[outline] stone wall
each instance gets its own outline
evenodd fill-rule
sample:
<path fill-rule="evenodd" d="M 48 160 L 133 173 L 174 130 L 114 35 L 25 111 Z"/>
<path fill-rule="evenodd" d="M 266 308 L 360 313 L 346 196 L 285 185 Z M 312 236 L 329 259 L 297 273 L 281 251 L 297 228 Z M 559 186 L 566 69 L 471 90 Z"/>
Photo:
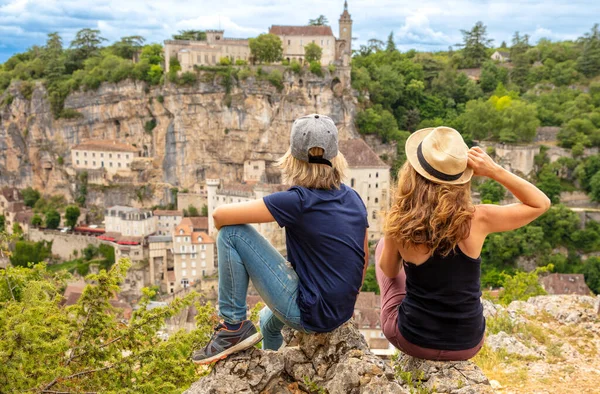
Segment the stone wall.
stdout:
<path fill-rule="evenodd" d="M 64 260 L 70 260 L 74 258 L 73 251 L 77 250 L 80 256 L 82 250 L 90 244 L 97 246 L 104 242 L 93 236 L 78 235 L 74 234 L 62 233 L 58 231 L 35 229 L 37 228 L 31 228 L 28 233 L 28 237 L 30 241 L 38 242 L 43 240 L 48 241 L 52 241 L 52 253 Z"/>

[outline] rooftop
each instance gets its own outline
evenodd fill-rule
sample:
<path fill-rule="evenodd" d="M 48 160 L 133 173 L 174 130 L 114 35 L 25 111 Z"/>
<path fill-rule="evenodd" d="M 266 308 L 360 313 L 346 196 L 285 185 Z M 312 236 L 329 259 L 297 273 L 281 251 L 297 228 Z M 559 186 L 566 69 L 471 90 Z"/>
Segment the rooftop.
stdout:
<path fill-rule="evenodd" d="M 183 216 L 183 212 L 178 210 L 154 210 L 153 212 L 154 216 Z"/>
<path fill-rule="evenodd" d="M 114 140 L 89 140 L 81 143 L 72 147 L 72 150 L 102 151 L 129 152 L 138 152 L 138 149 L 128 144 L 121 143 Z"/>
<path fill-rule="evenodd" d="M 17 188 L 7 186 L 0 189 L 0 195 L 4 196 L 5 199 L 9 202 L 18 201 L 22 200 L 22 198 L 21 194 Z"/>
<path fill-rule="evenodd" d="M 274 25 L 270 27 L 269 32 L 271 34 L 287 36 L 334 36 L 330 26 L 292 26 Z"/>
<path fill-rule="evenodd" d="M 379 168 L 390 168 L 387 164 L 381 160 L 368 144 L 363 140 L 359 138 L 342 141 L 339 141 L 339 149 L 345 157 L 348 163 L 349 167 L 354 168 L 360 167 Z"/>
<path fill-rule="evenodd" d="M 553 295 L 560 294 L 569 294 L 590 295 L 591 291 L 585 282 L 584 274 L 568 274 L 552 273 L 540 279 L 541 284 L 548 293 Z"/>

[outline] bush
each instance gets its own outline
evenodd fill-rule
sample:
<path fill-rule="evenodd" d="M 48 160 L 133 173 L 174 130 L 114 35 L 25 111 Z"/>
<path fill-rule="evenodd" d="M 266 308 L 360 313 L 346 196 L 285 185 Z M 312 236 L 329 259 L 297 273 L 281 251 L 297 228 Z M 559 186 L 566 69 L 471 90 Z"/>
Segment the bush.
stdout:
<path fill-rule="evenodd" d="M 83 114 L 75 110 L 70 108 L 66 108 L 61 111 L 59 117 L 65 119 L 73 119 L 82 118 Z"/>
<path fill-rule="evenodd" d="M 320 62 L 315 61 L 310 63 L 310 72 L 318 76 L 322 77 L 323 75 L 323 71 Z"/>
<path fill-rule="evenodd" d="M 152 118 L 151 120 L 147 121 L 144 125 L 144 129 L 146 133 L 151 134 L 153 130 L 156 126 L 157 124 L 156 119 Z"/>
<path fill-rule="evenodd" d="M 196 83 L 197 81 L 197 76 L 195 73 L 191 72 L 187 71 L 189 72 L 184 72 L 181 76 L 179 80 L 179 84 L 184 85 L 192 85 Z"/>
<path fill-rule="evenodd" d="M 33 207 L 40 198 L 41 197 L 40 192 L 35 189 L 32 188 L 32 187 L 28 187 L 22 190 L 21 189 L 21 194 L 24 200 L 24 204 L 29 207 Z"/>
<path fill-rule="evenodd" d="M 283 89 L 283 77 L 282 73 L 278 70 L 273 70 L 267 77 L 268 81 L 280 91 Z"/>
<path fill-rule="evenodd" d="M 45 223 L 47 228 L 50 229 L 56 229 L 59 227 L 61 218 L 59 213 L 55 209 L 51 209 L 49 210 L 48 210 L 45 216 Z"/>
<path fill-rule="evenodd" d="M 298 61 L 294 60 L 293 60 L 290 65 L 290 69 L 296 74 L 301 74 L 302 70 L 302 66 Z"/>
<path fill-rule="evenodd" d="M 552 271 L 553 267 L 550 263 L 547 267 L 538 267 L 534 272 L 527 272 L 519 271 L 512 275 L 503 274 L 504 279 L 503 282 L 504 288 L 499 295 L 500 304 L 507 305 L 516 300 L 527 301 L 530 297 L 547 294 L 543 287 L 540 285 L 538 275 L 541 273 Z"/>
<path fill-rule="evenodd" d="M 228 66 L 232 64 L 232 62 L 230 58 L 228 57 L 222 57 L 221 59 L 220 57 L 219 64 L 222 66 Z"/>
<path fill-rule="evenodd" d="M 336 66 L 334 64 L 330 64 L 328 67 L 329 72 L 333 74 L 336 70 Z"/>
<path fill-rule="evenodd" d="M 62 166 L 64 164 L 64 160 L 62 156 L 58 156 L 57 160 L 57 164 Z"/>
<path fill-rule="evenodd" d="M 28 81 L 23 81 L 19 86 L 19 91 L 24 98 L 28 100 L 31 100 L 34 88 L 34 84 L 32 82 Z"/>
<path fill-rule="evenodd" d="M 253 76 L 253 72 L 250 68 L 246 67 L 244 68 L 243 68 L 238 72 L 238 76 L 240 80 L 246 80 L 248 77 Z"/>
<path fill-rule="evenodd" d="M 235 63 L 238 66 L 244 66 L 248 64 L 249 63 L 245 60 L 241 59 L 237 59 Z"/>
<path fill-rule="evenodd" d="M 157 98 L 157 101 L 162 104 L 163 102 L 164 104 L 164 97 L 163 95 L 159 95 Z"/>

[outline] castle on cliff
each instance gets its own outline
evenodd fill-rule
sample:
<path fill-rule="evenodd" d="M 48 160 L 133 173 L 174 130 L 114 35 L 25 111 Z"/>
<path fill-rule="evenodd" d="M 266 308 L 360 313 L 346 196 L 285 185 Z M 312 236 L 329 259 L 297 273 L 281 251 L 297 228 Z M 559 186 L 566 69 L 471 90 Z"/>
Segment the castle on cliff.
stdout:
<path fill-rule="evenodd" d="M 283 52 L 283 58 L 289 62 L 298 60 L 302 65 L 305 61 L 305 46 L 311 43 L 318 45 L 322 50 L 321 64 L 325 66 L 332 64 L 340 66 L 349 66 L 352 50 L 352 26 L 353 22 L 349 13 L 347 1 L 345 1 L 343 12 L 339 19 L 339 39 L 334 36 L 331 27 L 326 25 L 312 26 L 300 26 L 274 25 L 269 28 L 269 33 L 278 36 L 282 42 Z M 194 65 L 208 66 L 217 65 L 222 58 L 228 58 L 234 63 L 239 60 L 251 62 L 251 56 L 248 39 L 229 38 L 224 36 L 224 30 L 206 30 L 206 40 L 202 41 L 182 40 L 165 40 L 164 45 L 165 59 L 177 58 L 181 66 L 182 71 L 193 71 Z M 166 72 L 169 73 L 169 62 L 166 61 Z"/>

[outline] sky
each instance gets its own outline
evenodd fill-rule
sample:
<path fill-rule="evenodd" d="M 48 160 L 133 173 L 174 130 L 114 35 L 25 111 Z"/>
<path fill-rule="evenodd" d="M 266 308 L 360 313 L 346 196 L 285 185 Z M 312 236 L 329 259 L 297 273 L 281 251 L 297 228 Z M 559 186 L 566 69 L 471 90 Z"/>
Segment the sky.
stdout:
<path fill-rule="evenodd" d="M 343 8 L 342 0 L 176 0 L 0 0 L 0 63 L 34 45 L 44 45 L 48 33 L 57 31 L 62 37 L 66 47 L 80 28 L 100 29 L 102 36 L 113 42 L 124 36 L 141 35 L 149 42 L 161 42 L 182 29 L 225 29 L 225 37 L 253 37 L 268 31 L 270 25 L 303 25 L 322 14 L 327 17 L 334 32 L 338 37 L 338 20 Z M 425 51 L 445 50 L 461 41 L 461 29 L 469 29 L 479 20 L 487 26 L 489 37 L 495 40 L 494 44 L 499 46 L 503 40 L 509 43 L 515 31 L 530 35 L 534 43 L 541 38 L 556 40 L 575 39 L 589 31 L 595 23 L 600 23 L 600 0 L 455 0 L 449 1 L 415 0 L 349 0 L 348 8 L 353 20 L 353 49 L 373 38 L 385 41 L 390 32 L 394 33 L 395 41 L 399 50 L 415 49 Z"/>

